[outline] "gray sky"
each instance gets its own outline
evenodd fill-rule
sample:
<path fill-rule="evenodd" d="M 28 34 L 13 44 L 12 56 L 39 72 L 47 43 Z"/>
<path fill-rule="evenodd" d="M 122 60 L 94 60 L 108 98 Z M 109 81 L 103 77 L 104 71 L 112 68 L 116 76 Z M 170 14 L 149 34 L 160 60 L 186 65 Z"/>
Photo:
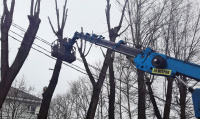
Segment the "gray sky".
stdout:
<path fill-rule="evenodd" d="M 100 34 L 107 37 L 107 27 L 105 15 L 106 0 L 68 0 L 67 6 L 68 10 L 68 16 L 64 33 L 64 37 L 72 37 L 75 31 L 80 31 L 82 26 L 85 32 L 93 32 L 97 34 Z M 41 91 L 43 87 L 48 85 L 52 75 L 53 70 L 49 70 L 49 68 L 54 68 L 55 60 L 52 59 L 32 49 L 31 49 L 30 53 L 21 70 L 17 77 L 18 78 L 24 76 L 29 85 L 34 85 L 37 91 Z M 55 7 L 54 0 L 41 0 L 41 10 L 40 17 L 42 21 L 41 22 L 39 30 L 37 36 L 49 42 L 53 42 L 56 38 L 52 31 L 47 18 L 49 16 L 56 30 L 57 27 L 56 24 L 57 24 L 56 20 Z M 66 91 L 69 87 L 68 82 L 77 80 L 81 76 L 86 76 L 77 71 L 63 64 L 62 67 L 57 87 L 56 86 L 55 94 L 62 93 Z M 26 29 L 27 29 L 29 20 L 28 22 L 27 16 L 30 10 L 30 0 L 16 0 L 15 10 L 14 14 L 13 23 L 14 23 Z M 90 64 L 94 64 L 95 62 L 103 59 L 101 52 L 99 47 L 93 46 L 92 50 L 87 58 Z M 10 38 L 9 45 L 10 56 L 9 54 L 10 61 L 10 65 L 12 63 L 19 47 L 20 43 L 14 39 Z M 111 22 L 112 20 L 111 27 L 115 26 L 119 23 L 120 14 L 116 6 L 115 2 L 111 1 L 112 5 L 111 10 Z M 34 43 L 43 47 L 50 51 L 50 46 L 47 45 L 36 39 Z M 64 0 L 59 0 L 58 6 L 60 7 L 60 11 L 62 11 Z M 24 33 L 13 27 L 10 29 L 21 35 Z M 82 63 L 76 60 L 73 64 L 80 66 L 84 68 Z M 2 0 L 0 2 L 0 15 L 2 15 L 3 7 Z M 12 33 L 9 33 L 17 38 L 17 39 L 22 40 L 22 38 L 16 36 Z M 33 45 L 34 48 L 41 49 Z M 77 51 L 77 57 L 79 57 L 79 53 Z M 11 0 L 8 0 L 9 5 Z"/>

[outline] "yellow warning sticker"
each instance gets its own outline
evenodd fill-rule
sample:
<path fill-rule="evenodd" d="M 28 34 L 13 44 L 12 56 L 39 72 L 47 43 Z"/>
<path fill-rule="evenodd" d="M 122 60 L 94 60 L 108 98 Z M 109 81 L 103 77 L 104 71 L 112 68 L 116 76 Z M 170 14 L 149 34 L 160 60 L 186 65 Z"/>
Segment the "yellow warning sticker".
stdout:
<path fill-rule="evenodd" d="M 161 69 L 153 68 L 152 73 L 156 74 L 167 75 L 171 75 L 171 70 L 163 69 Z"/>

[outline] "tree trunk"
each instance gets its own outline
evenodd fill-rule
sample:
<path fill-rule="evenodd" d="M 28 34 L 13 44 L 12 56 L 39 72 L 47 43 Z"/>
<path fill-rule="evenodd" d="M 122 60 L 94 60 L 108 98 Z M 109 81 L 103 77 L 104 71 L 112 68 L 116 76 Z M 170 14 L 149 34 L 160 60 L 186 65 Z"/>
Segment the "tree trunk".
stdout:
<path fill-rule="evenodd" d="M 115 113 L 114 112 L 115 108 L 114 104 L 115 106 L 115 83 L 114 76 L 113 61 L 114 60 L 113 57 L 109 67 L 109 74 L 110 88 L 109 103 L 109 119 L 115 119 Z"/>
<path fill-rule="evenodd" d="M 61 59 L 57 59 L 56 62 L 54 69 L 53 74 L 51 78 L 50 82 L 46 90 L 44 91 L 43 96 L 42 102 L 39 113 L 38 118 L 39 119 L 46 119 L 48 115 L 48 111 L 50 106 L 51 100 L 55 89 L 58 81 L 61 68 L 62 64 L 62 60 Z M 56 9 L 57 21 L 57 25 L 58 29 L 57 32 L 55 31 L 51 22 L 50 18 L 49 17 L 49 22 L 51 26 L 52 30 L 59 40 L 63 40 L 63 32 L 65 25 L 67 17 L 67 9 L 66 11 L 67 0 L 65 0 L 64 6 L 63 7 L 62 22 L 60 25 L 59 18 L 60 20 L 59 14 L 59 10 L 57 4 L 57 0 L 55 0 Z M 60 47 L 61 45 L 60 49 L 64 49 L 65 48 L 63 44 L 62 43 L 61 41 L 60 44 L 61 42 Z"/>
<path fill-rule="evenodd" d="M 170 110 L 172 97 L 172 93 L 173 83 L 174 78 L 169 77 L 167 78 L 168 82 L 167 93 L 166 97 L 166 101 L 164 109 L 164 117 L 163 115 L 164 118 L 162 119 L 169 119 L 170 117 Z"/>
<path fill-rule="evenodd" d="M 154 112 L 157 118 L 158 119 L 162 119 L 161 115 L 157 106 L 157 104 L 153 94 L 153 91 L 151 87 L 152 82 L 151 84 L 150 79 L 147 78 L 146 80 L 146 84 L 148 88 L 149 93 L 151 102 L 152 102 L 154 108 Z"/>
<path fill-rule="evenodd" d="M 126 86 L 127 97 L 127 101 L 128 109 L 127 108 L 129 119 L 132 119 L 131 110 L 130 97 L 130 90 L 129 83 L 129 79 L 127 77 L 126 81 L 127 79 Z"/>
<path fill-rule="evenodd" d="M 105 57 L 104 63 L 100 73 L 98 81 L 95 83 L 94 79 L 91 75 L 91 73 L 88 69 L 87 67 L 88 67 L 86 62 L 84 62 L 84 64 L 86 68 L 86 70 L 90 78 L 91 82 L 93 85 L 93 92 L 91 100 L 87 114 L 86 119 L 94 119 L 95 113 L 99 99 L 99 94 L 101 90 L 106 74 L 109 64 L 110 66 L 111 61 L 112 57 L 111 59 L 112 50 L 108 49 L 106 54 Z M 110 0 L 107 0 L 107 6 L 106 13 L 107 23 L 109 34 L 110 41 L 115 42 L 116 38 L 119 36 L 118 33 L 121 27 L 124 15 L 124 11 L 125 11 L 126 4 L 128 0 L 126 0 L 125 5 L 123 7 L 121 18 L 118 26 L 113 28 L 110 27 Z M 112 106 L 109 111 L 109 115 L 114 115 L 114 110 Z M 81 55 L 82 59 L 84 59 L 86 58 Z M 112 87 L 112 92 L 115 91 Z M 113 101 L 111 105 L 113 106 L 113 102 L 114 103 Z M 113 76 L 112 78 L 114 79 Z M 110 113 L 112 112 L 113 114 Z M 80 54 L 82 54 L 81 52 Z"/>
<path fill-rule="evenodd" d="M 138 69 L 137 68 L 138 79 L 137 77 L 138 81 L 138 96 L 139 94 L 138 99 L 138 119 L 146 119 L 145 111 L 146 107 L 145 104 L 146 104 L 145 100 L 146 102 L 146 92 L 145 94 L 146 91 L 144 79 L 144 72 Z"/>
<path fill-rule="evenodd" d="M 10 27 L 8 28 L 6 25 L 2 24 L 1 27 L 1 78 L 2 80 L 5 75 L 9 67 L 8 58 L 8 31 Z"/>
<path fill-rule="evenodd" d="M 186 115 L 185 111 L 186 107 L 186 98 L 187 90 L 186 86 L 181 83 L 179 83 L 179 87 L 180 97 L 180 102 L 181 114 L 180 115 L 181 119 L 186 119 Z M 186 77 L 184 75 L 183 77 L 183 81 L 186 81 Z"/>
<path fill-rule="evenodd" d="M 120 94 L 119 99 L 120 97 L 119 102 L 119 109 L 120 107 L 119 111 L 120 109 L 119 116 L 120 114 L 120 119 L 122 119 L 122 84 L 121 86 L 122 83 L 120 79 L 120 93 L 119 91 Z"/>
<path fill-rule="evenodd" d="M 96 82 L 93 86 L 93 92 L 91 100 L 88 111 L 87 110 L 87 114 L 86 119 L 94 119 L 95 114 L 97 106 L 99 99 L 99 95 L 104 81 L 106 74 L 106 72 L 110 63 L 112 50 L 107 50 L 106 57 L 104 61 L 103 67 L 100 74 L 98 81 L 99 82 Z"/>
<path fill-rule="evenodd" d="M 8 68 L 5 74 L 4 74 L 0 83 L 0 109 L 2 108 L 3 102 L 4 102 L 8 92 L 10 88 L 12 83 L 14 80 L 16 76 L 20 70 L 29 53 L 29 52 L 34 40 L 39 27 L 40 21 L 38 13 L 37 15 L 31 16 L 28 17 L 30 23 L 28 28 L 26 32 L 18 52 L 16 57 L 12 65 L 9 69 Z M 9 38 L 4 38 L 7 39 Z M 2 34 L 4 34 L 3 32 Z M 2 62 L 4 62 L 3 60 Z M 4 70 L 3 68 L 2 70 Z"/>
<path fill-rule="evenodd" d="M 38 119 L 47 119 L 48 112 L 50 104 L 52 97 L 53 94 L 57 84 L 59 76 L 60 70 L 61 70 L 62 60 L 58 59 L 57 59 L 54 69 L 52 77 L 49 84 L 48 88 L 44 91 L 43 96 L 41 107 L 39 112 Z"/>
<path fill-rule="evenodd" d="M 86 119 L 94 119 L 95 114 L 97 106 L 99 100 L 99 96 L 100 90 L 99 90 L 96 88 L 94 88 L 91 101 L 89 106 L 89 110 L 88 108 Z"/>

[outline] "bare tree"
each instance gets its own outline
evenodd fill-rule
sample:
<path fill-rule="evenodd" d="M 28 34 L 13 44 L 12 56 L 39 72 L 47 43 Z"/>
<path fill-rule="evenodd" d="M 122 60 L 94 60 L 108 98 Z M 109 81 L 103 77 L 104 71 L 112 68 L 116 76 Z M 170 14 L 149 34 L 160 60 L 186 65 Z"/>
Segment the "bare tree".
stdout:
<path fill-rule="evenodd" d="M 15 0 L 13 0 L 11 1 L 10 10 L 8 8 L 7 4 L 7 0 L 3 0 L 3 4 L 4 8 L 3 10 L 3 14 L 1 18 L 1 73 L 0 92 L 0 109 L 1 109 L 9 90 L 16 76 L 20 70 L 29 53 L 29 52 L 34 40 L 39 27 L 40 22 L 41 20 L 39 19 L 40 7 L 40 0 L 37 0 L 35 4 L 34 5 L 34 0 L 31 0 L 30 15 L 28 15 L 29 22 L 29 26 L 24 36 L 23 40 L 15 58 L 15 59 L 11 66 L 9 66 L 8 57 L 9 52 L 8 49 L 9 48 L 8 45 L 9 35 L 8 33 L 10 29 L 10 27 L 12 23 L 13 16 L 15 4 Z"/>
<path fill-rule="evenodd" d="M 130 27 L 131 40 L 133 44 L 133 47 L 135 47 L 139 49 L 142 49 L 146 47 L 151 46 L 153 47 L 156 40 L 159 36 L 158 30 L 162 23 L 162 15 L 164 7 L 160 7 L 158 3 L 154 0 L 147 1 L 143 0 L 129 0 L 128 4 L 128 8 L 127 10 L 128 14 L 128 18 L 127 20 Z M 147 114 L 145 112 L 146 108 L 146 92 L 145 81 L 144 77 L 145 73 L 143 71 L 139 70 L 137 70 L 138 90 L 138 118 L 143 119 L 147 118 L 146 117 L 145 115 Z"/>
<path fill-rule="evenodd" d="M 38 119 L 46 119 L 47 117 L 50 104 L 52 97 L 53 94 L 56 87 L 58 81 L 59 75 L 61 69 L 62 61 L 61 59 L 57 59 L 56 62 L 51 79 L 49 84 L 47 88 L 42 95 L 43 95 L 42 103 L 41 106 L 40 111 L 38 117 Z M 56 10 L 57 19 L 57 23 L 58 31 L 56 32 L 51 22 L 50 18 L 49 17 L 49 22 L 55 35 L 57 36 L 59 40 L 62 40 L 63 38 L 63 32 L 65 25 L 67 17 L 67 13 L 68 9 L 66 9 L 67 1 L 68 0 L 65 0 L 65 3 L 63 9 L 63 15 L 61 25 L 60 24 L 59 10 L 57 4 L 57 0 L 55 0 Z"/>
<path fill-rule="evenodd" d="M 78 46 L 78 50 L 82 59 L 86 70 L 89 76 L 91 82 L 93 86 L 93 93 L 91 99 L 90 106 L 89 104 L 89 109 L 88 109 L 86 118 L 89 119 L 93 119 L 95 115 L 96 110 L 99 99 L 99 95 L 101 91 L 106 74 L 108 68 L 110 64 L 112 59 L 111 58 L 112 50 L 107 50 L 104 61 L 103 66 L 99 75 L 99 78 L 97 82 L 95 80 L 88 66 L 88 64 L 85 58 L 85 51 L 82 46 L 84 46 L 81 44 L 79 48 Z M 124 15 L 124 10 L 122 12 L 121 18 L 118 26 L 114 28 L 111 28 L 110 23 L 110 2 L 111 1 L 107 0 L 107 5 L 106 14 L 108 29 L 109 33 L 110 41 L 114 42 L 119 34 L 118 33 L 121 27 Z M 113 103 L 112 106 L 109 111 L 112 113 L 114 113 L 113 107 L 114 105 Z M 112 118 L 114 118 L 114 114 L 111 114 Z M 127 2 L 125 2 L 124 8 L 125 8 Z M 114 79 L 114 77 L 111 78 Z M 112 82 L 114 81 L 113 79 Z M 112 71 L 111 69 L 110 71 Z M 114 99 L 113 97 L 112 99 Z"/>
<path fill-rule="evenodd" d="M 151 81 L 150 78 L 146 78 L 146 84 L 148 88 L 148 92 L 150 96 L 150 99 L 152 103 L 154 109 L 154 113 L 157 118 L 158 119 L 162 119 L 162 117 L 159 110 L 157 103 L 155 99 L 155 97 L 153 93 L 152 87 L 151 86 L 153 82 L 154 78 L 153 77 Z"/>
<path fill-rule="evenodd" d="M 83 78 L 80 79 L 76 81 L 72 81 L 74 82 L 70 83 L 70 90 L 65 93 L 66 94 L 58 95 L 54 98 L 53 99 L 51 103 L 50 112 L 49 118 L 52 119 L 56 118 L 63 119 L 80 118 L 85 118 L 87 113 L 87 109 L 89 105 L 89 100 L 91 97 L 91 93 L 90 91 L 92 87 L 90 83 L 90 82 L 87 81 L 87 79 Z"/>
<path fill-rule="evenodd" d="M 115 111 L 114 113 L 115 107 L 115 83 L 114 70 L 113 61 L 114 63 L 114 58 L 115 54 L 113 52 L 113 55 L 112 55 L 110 64 L 109 69 L 109 80 L 110 86 L 109 103 L 109 119 L 114 119 L 115 117 Z M 115 42 L 117 37 L 124 32 L 120 33 L 118 33 L 120 29 L 122 26 L 122 24 L 124 16 L 126 5 L 128 1 L 129 0 L 126 0 L 124 5 L 122 9 L 122 13 L 119 24 L 117 27 L 111 28 L 110 17 L 110 11 L 111 7 L 110 0 L 107 0 L 107 4 L 106 13 L 107 24 L 109 35 L 110 41 Z"/>
<path fill-rule="evenodd" d="M 112 51 L 107 51 L 105 59 L 103 65 L 101 72 L 99 76 L 99 78 L 97 82 L 95 82 L 95 80 L 90 70 L 87 62 L 81 48 L 78 48 L 80 55 L 84 63 L 84 65 L 89 76 L 91 82 L 93 86 L 93 91 L 89 107 L 89 109 L 88 109 L 86 118 L 89 119 L 93 119 L 96 111 L 97 106 L 99 99 L 99 95 L 104 81 L 106 74 L 107 69 L 109 65 L 111 58 Z"/>
<path fill-rule="evenodd" d="M 49 112 L 49 116 L 47 116 L 51 119 L 55 119 L 53 118 L 60 119 L 69 119 L 73 117 L 73 109 L 74 101 L 72 97 L 72 94 L 68 93 L 62 95 L 58 95 L 52 100 L 51 105 Z"/>
<path fill-rule="evenodd" d="M 194 57 L 199 51 L 198 49 L 199 45 L 199 35 L 197 35 L 197 31 L 199 31 L 199 12 L 195 15 L 191 7 L 195 7 L 194 3 L 193 2 L 185 1 L 170 1 L 170 14 L 168 18 L 168 23 L 169 23 L 164 32 L 167 39 L 166 42 L 166 48 L 169 49 L 165 52 L 169 54 L 167 55 L 172 55 L 176 58 L 181 59 L 185 61 L 192 61 Z M 180 98 L 176 99 L 176 104 L 177 102 L 180 106 L 180 110 L 179 116 L 183 119 L 191 117 L 188 115 L 186 110 L 190 110 L 186 108 L 190 101 L 188 100 L 187 99 L 187 89 L 182 83 L 178 82 L 176 82 L 178 89 L 179 87 Z M 187 78 L 183 76 L 179 77 L 186 82 L 187 82 Z"/>
<path fill-rule="evenodd" d="M 28 86 L 23 77 L 22 79 L 14 81 L 12 86 L 10 89 L 2 108 L 2 113 L 1 118 L 5 118 L 6 117 L 11 119 L 22 118 L 35 118 L 37 117 L 36 112 L 37 111 L 36 108 L 39 108 L 41 99 L 36 97 L 30 94 L 34 91 L 34 87 L 30 86 Z"/>

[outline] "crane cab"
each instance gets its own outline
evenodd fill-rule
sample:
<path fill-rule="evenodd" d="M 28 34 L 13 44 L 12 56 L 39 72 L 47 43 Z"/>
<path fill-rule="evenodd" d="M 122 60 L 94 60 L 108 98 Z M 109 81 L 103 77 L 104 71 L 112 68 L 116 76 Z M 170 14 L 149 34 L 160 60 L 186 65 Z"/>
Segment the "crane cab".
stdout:
<path fill-rule="evenodd" d="M 67 62 L 70 63 L 74 62 L 76 59 L 76 54 L 75 50 L 76 51 L 75 47 L 68 45 L 68 42 L 66 41 L 57 39 L 57 40 L 54 41 L 51 45 L 51 54 L 52 56 Z"/>

